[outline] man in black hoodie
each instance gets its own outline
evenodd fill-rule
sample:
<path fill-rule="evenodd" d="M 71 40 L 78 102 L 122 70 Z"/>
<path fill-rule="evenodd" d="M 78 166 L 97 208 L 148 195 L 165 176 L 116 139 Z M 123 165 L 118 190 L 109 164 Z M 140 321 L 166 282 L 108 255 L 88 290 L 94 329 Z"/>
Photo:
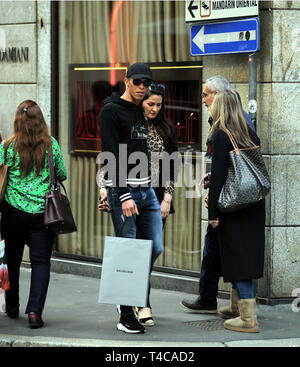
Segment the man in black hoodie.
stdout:
<path fill-rule="evenodd" d="M 129 67 L 124 81 L 126 88 L 124 93 L 120 96 L 114 94 L 106 100 L 100 115 L 100 122 L 102 142 L 102 151 L 112 153 L 115 159 L 116 170 L 114 176 L 106 175 L 106 184 L 108 188 L 108 201 L 116 235 L 117 237 L 136 238 L 138 231 L 139 238 L 152 240 L 153 246 L 151 267 L 163 249 L 162 236 L 162 223 L 159 203 L 152 187 L 148 161 L 147 138 L 148 128 L 141 104 L 142 100 L 147 92 L 152 80 L 152 75 L 148 65 L 141 63 L 135 63 Z M 143 333 L 145 329 L 136 318 L 132 307 L 120 305 L 121 317 L 116 329 L 129 333 Z M 139 161 L 139 164 L 131 163 L 133 161 Z M 148 307 L 150 307 L 148 296 Z"/>

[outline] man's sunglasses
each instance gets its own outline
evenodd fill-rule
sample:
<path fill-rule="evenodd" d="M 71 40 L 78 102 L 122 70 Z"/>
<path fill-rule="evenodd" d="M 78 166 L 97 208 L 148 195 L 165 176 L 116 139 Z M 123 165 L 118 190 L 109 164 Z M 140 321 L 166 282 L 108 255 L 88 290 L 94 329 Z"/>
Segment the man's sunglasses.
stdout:
<path fill-rule="evenodd" d="M 142 84 L 144 85 L 144 87 L 148 88 L 151 84 L 151 79 L 143 79 L 139 78 L 137 79 L 133 79 L 133 84 L 136 86 L 138 86 Z"/>

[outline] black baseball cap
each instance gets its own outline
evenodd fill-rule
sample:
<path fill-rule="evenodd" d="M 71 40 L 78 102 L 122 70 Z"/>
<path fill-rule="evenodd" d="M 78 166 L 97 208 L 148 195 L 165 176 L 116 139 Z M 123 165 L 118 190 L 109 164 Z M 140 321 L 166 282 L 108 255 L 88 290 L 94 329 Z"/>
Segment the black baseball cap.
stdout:
<path fill-rule="evenodd" d="M 147 64 L 141 63 L 136 63 L 131 65 L 130 65 L 127 71 L 126 76 L 128 78 L 138 79 L 139 78 L 147 78 L 152 80 L 152 73 L 150 69 Z"/>

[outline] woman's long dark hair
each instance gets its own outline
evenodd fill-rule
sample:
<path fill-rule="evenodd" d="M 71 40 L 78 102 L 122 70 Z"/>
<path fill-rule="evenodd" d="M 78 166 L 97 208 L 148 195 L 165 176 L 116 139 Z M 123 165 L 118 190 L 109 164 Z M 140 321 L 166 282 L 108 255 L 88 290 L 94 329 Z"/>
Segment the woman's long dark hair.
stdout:
<path fill-rule="evenodd" d="M 36 173 L 38 176 L 44 167 L 46 151 L 50 149 L 51 145 L 51 138 L 49 134 L 48 128 L 41 110 L 37 103 L 31 100 L 25 100 L 18 106 L 15 117 L 14 126 L 14 134 L 5 142 L 6 149 L 12 141 L 14 144 L 14 151 L 19 154 L 20 160 L 20 170 L 23 176 L 27 176 L 35 167 Z"/>
<path fill-rule="evenodd" d="M 146 100 L 152 95 L 158 95 L 162 97 L 162 105 L 161 109 L 155 119 L 151 120 L 151 121 L 156 128 L 159 134 L 162 138 L 164 142 L 165 148 L 168 153 L 171 153 L 177 150 L 177 144 L 176 133 L 175 129 L 170 122 L 165 119 L 165 113 L 164 109 L 165 101 L 165 86 L 162 84 L 151 84 L 142 102 Z"/>

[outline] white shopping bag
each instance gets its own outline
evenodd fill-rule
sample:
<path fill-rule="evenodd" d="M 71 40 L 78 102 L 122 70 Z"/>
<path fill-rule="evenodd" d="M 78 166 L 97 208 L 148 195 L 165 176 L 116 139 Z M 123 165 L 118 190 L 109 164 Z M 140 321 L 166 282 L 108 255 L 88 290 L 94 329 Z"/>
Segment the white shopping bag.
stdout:
<path fill-rule="evenodd" d="M 147 307 L 147 301 L 151 260 L 152 252 L 152 241 L 148 240 L 114 237 L 106 236 L 105 241 L 103 261 L 101 274 L 99 296 L 98 303 L 114 304 L 132 306 Z"/>

